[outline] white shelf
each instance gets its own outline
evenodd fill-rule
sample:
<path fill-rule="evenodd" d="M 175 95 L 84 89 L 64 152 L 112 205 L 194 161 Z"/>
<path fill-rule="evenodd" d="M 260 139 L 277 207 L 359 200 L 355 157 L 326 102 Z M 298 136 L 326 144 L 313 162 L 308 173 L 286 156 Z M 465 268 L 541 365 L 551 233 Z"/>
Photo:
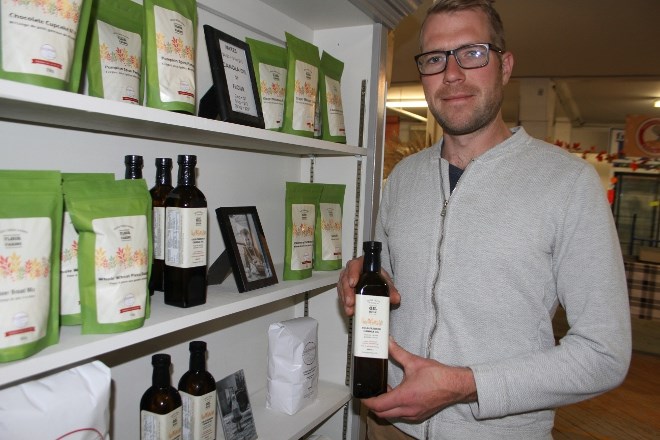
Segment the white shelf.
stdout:
<path fill-rule="evenodd" d="M 267 389 L 262 389 L 250 395 L 250 401 L 257 431 L 257 435 L 261 438 L 272 440 L 296 440 L 301 438 L 320 423 L 333 414 L 351 399 L 350 388 L 346 386 L 323 381 L 319 381 L 318 388 L 318 397 L 314 402 L 293 415 L 288 415 L 265 407 Z M 219 423 L 218 428 L 220 433 L 222 428 Z"/>
<path fill-rule="evenodd" d="M 311 278 L 298 281 L 279 281 L 278 284 L 243 293 L 238 292 L 231 274 L 222 285 L 209 286 L 206 304 L 189 308 L 182 308 L 165 305 L 162 292 L 156 292 L 152 297 L 151 317 L 146 320 L 143 327 L 122 333 L 82 335 L 80 326 L 69 326 L 61 328 L 59 344 L 48 347 L 30 357 L 12 362 L 0 364 L 0 387 L 58 369 L 75 365 L 113 351 L 184 329 L 193 327 L 212 320 L 264 305 L 315 289 L 329 287 L 337 283 L 338 271 L 314 272 Z M 282 273 L 282 265 L 276 265 L 278 276 Z"/>
<path fill-rule="evenodd" d="M 0 80 L 0 119 L 72 129 L 176 142 L 191 145 L 202 145 L 212 147 L 299 156 L 317 155 L 322 156 L 362 156 L 368 154 L 365 148 L 320 140 L 188 115 L 102 99 L 79 94 L 5 80 Z"/>

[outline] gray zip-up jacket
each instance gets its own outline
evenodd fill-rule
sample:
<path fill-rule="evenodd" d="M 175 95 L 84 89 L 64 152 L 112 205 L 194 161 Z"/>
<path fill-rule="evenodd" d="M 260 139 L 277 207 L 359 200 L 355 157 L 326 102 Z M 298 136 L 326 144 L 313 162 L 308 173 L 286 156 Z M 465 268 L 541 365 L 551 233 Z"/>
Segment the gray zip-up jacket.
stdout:
<path fill-rule="evenodd" d="M 626 376 L 631 354 L 630 316 L 623 260 L 612 215 L 597 173 L 591 165 L 556 146 L 532 138 L 521 128 L 516 128 L 511 137 L 470 162 L 450 197 L 447 160 L 441 159 L 442 142 L 403 160 L 392 172 L 384 188 L 375 237 L 383 242 L 382 265 L 391 275 L 402 297 L 400 306 L 391 311 L 390 334 L 406 351 L 450 365 L 471 367 L 477 382 L 478 403 L 453 405 L 421 423 L 394 422 L 402 431 L 421 439 L 550 439 L 556 407 L 589 398 L 618 386 Z M 551 320 L 559 303 L 565 308 L 571 331 L 555 346 Z M 402 380 L 402 370 L 390 362 L 389 384 L 396 387 Z"/>

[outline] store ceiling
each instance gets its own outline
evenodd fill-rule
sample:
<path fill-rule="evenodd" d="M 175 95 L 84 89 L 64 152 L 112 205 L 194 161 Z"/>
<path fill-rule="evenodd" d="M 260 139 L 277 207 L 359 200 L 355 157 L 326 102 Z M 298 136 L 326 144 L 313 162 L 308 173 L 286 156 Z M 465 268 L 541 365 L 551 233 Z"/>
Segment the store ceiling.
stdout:
<path fill-rule="evenodd" d="M 652 106 L 654 99 L 660 99 L 660 0 L 496 0 L 495 4 L 504 22 L 508 49 L 515 55 L 514 77 L 506 90 L 503 110 L 506 121 L 518 121 L 519 79 L 524 78 L 551 78 L 561 92 L 563 101 L 573 101 L 572 112 L 557 104 L 557 116 L 569 117 L 577 125 L 623 127 L 626 115 L 637 114 L 660 117 L 660 109 Z M 418 34 L 422 19 L 433 0 L 424 0 L 415 13 L 403 19 L 394 31 L 394 45 L 392 87 L 404 85 L 419 89 L 419 79 L 412 57 L 419 52 Z"/>

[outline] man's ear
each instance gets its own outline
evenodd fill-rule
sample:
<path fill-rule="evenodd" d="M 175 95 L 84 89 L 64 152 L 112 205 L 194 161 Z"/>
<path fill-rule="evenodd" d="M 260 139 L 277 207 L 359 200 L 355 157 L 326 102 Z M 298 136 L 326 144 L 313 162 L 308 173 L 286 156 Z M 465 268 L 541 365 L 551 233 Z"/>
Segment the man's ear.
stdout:
<path fill-rule="evenodd" d="M 501 57 L 502 78 L 503 86 L 507 84 L 511 76 L 514 64 L 514 58 L 512 52 L 504 52 Z"/>

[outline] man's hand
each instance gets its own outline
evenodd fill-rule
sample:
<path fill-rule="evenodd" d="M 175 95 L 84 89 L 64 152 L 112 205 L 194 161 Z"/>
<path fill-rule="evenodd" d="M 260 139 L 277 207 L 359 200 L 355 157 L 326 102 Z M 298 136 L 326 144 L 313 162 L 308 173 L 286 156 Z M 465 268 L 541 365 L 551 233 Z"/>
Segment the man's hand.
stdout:
<path fill-rule="evenodd" d="M 351 316 L 354 314 L 355 298 L 355 287 L 361 274 L 363 265 L 363 256 L 353 259 L 347 262 L 346 266 L 340 273 L 339 280 L 337 286 L 338 295 L 347 316 Z M 398 291 L 394 286 L 391 277 L 386 271 L 381 270 L 381 274 L 385 279 L 388 284 L 391 304 L 399 304 L 400 300 L 400 295 Z"/>
<path fill-rule="evenodd" d="M 394 340 L 390 338 L 389 349 L 390 358 L 400 365 L 404 371 L 403 381 L 394 389 L 388 388 L 388 392 L 379 396 L 362 400 L 363 404 L 373 411 L 378 417 L 390 419 L 401 419 L 409 421 L 422 421 L 445 408 L 457 403 L 467 403 L 477 401 L 476 385 L 472 371 L 466 367 L 451 367 L 430 359 L 423 358 L 412 354 L 400 347 Z"/>

